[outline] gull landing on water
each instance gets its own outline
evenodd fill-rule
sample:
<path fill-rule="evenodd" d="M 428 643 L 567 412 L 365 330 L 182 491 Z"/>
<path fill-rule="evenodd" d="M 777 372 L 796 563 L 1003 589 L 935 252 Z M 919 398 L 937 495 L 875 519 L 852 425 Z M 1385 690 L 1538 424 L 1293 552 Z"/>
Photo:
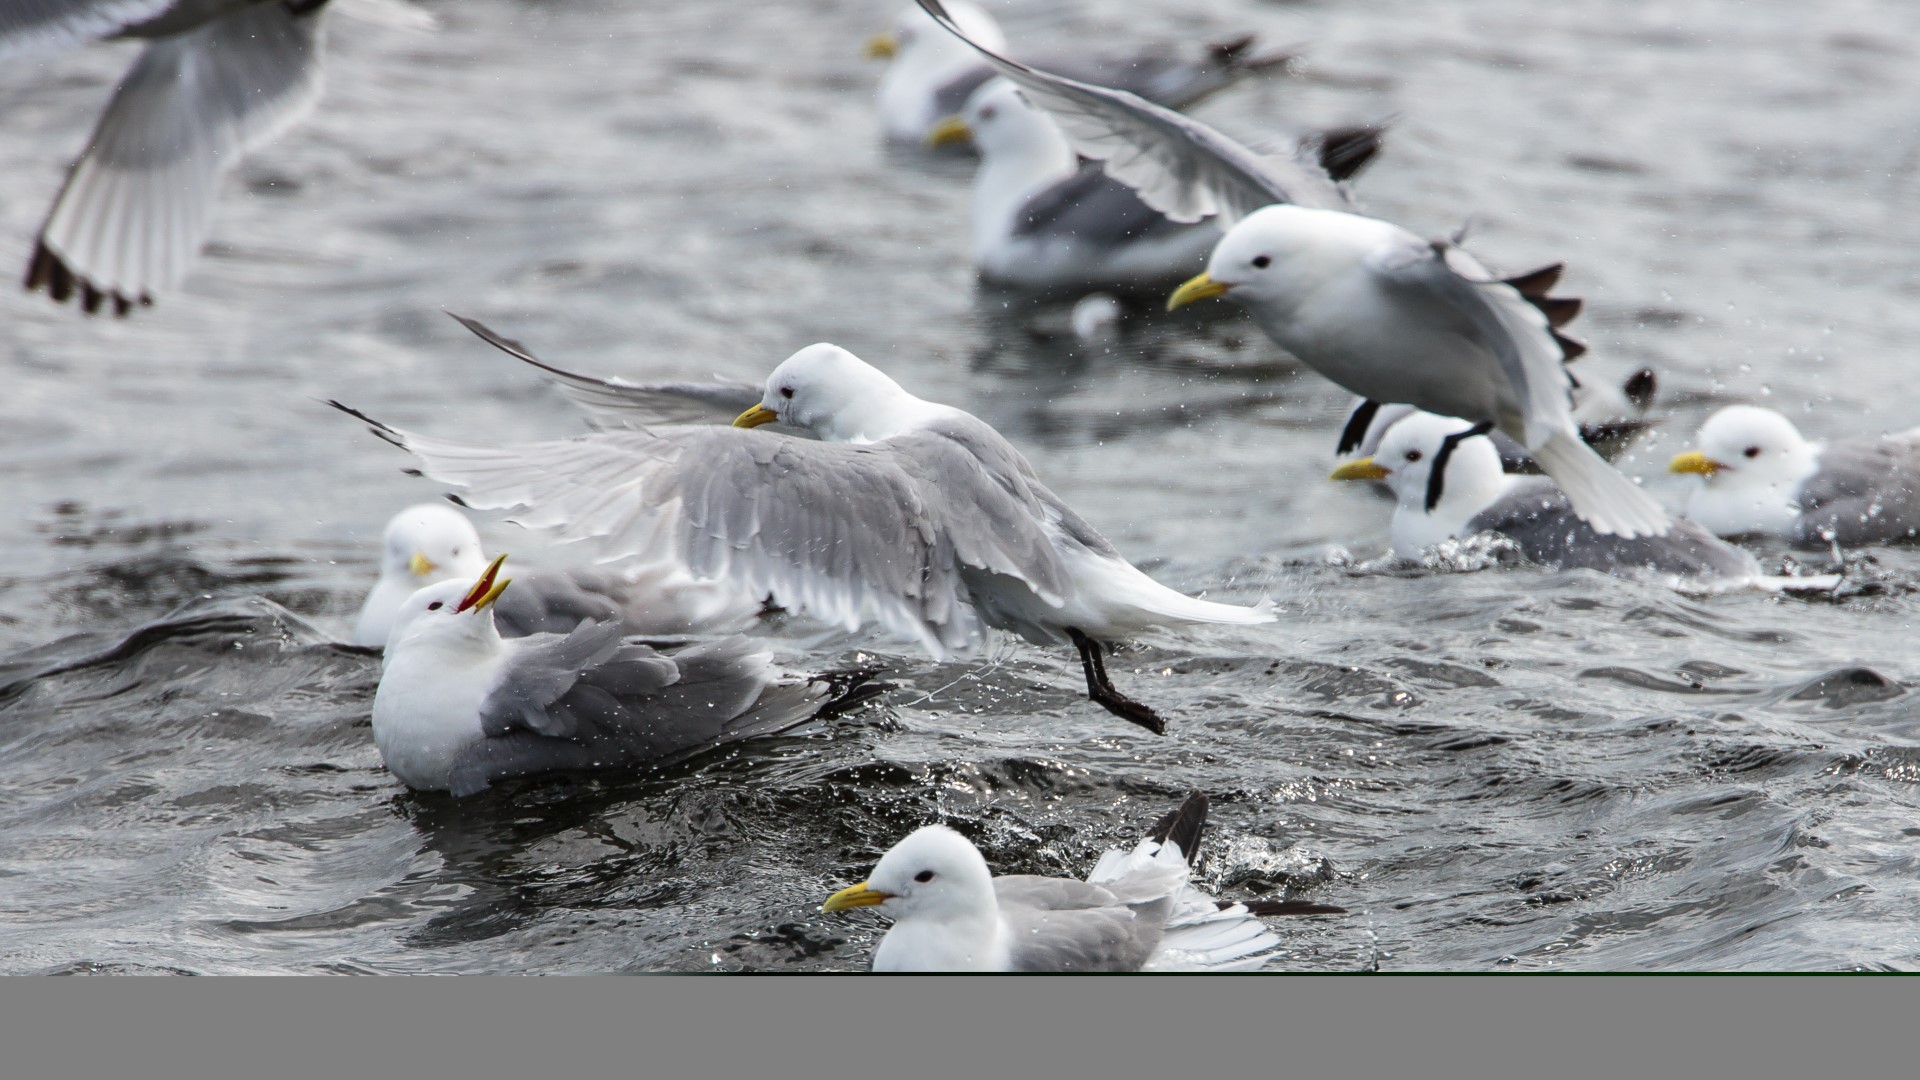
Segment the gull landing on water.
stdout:
<path fill-rule="evenodd" d="M 1467 276 L 1447 245 L 1430 243 L 1390 223 L 1336 210 L 1299 205 L 1300 170 L 1288 159 L 1263 157 L 1210 127 L 1132 94 L 1053 75 L 970 42 L 991 65 L 1053 115 L 1078 152 L 1103 163 L 1110 176 L 1134 188 L 1144 202 L 1179 222 L 1216 217 L 1224 233 L 1204 272 L 1174 291 L 1168 309 L 1224 294 L 1245 305 L 1270 338 L 1329 379 L 1372 402 L 1408 404 L 1505 432 L 1517 440 L 1567 494 L 1577 515 L 1602 533 L 1633 537 L 1665 534 L 1672 522 L 1660 505 L 1581 442 L 1571 411 L 1565 347 L 1554 335 L 1553 319 L 1511 283 Z M 955 37 L 968 38 L 939 0 L 917 1 Z"/>
<path fill-rule="evenodd" d="M 419 459 L 424 475 L 456 486 L 467 506 L 518 510 L 513 520 L 570 539 L 596 539 L 608 560 L 645 552 L 683 564 L 698 578 L 726 579 L 783 607 L 850 631 L 870 622 L 915 639 L 935 658 L 971 655 L 982 647 L 987 627 L 1011 630 L 1038 644 L 1073 644 L 1080 656 L 1090 698 L 1115 714 L 1162 734 L 1166 723 L 1153 709 L 1117 691 L 1105 672 L 1105 645 L 1150 629 L 1272 623 L 1271 603 L 1249 608 L 1192 598 L 1161 585 L 1126 561 L 1094 528 L 1041 483 L 1024 457 L 993 428 L 962 410 L 922 400 L 849 352 L 824 342 L 796 352 L 769 375 L 760 400 L 729 427 L 691 426 L 603 432 L 563 441 L 500 447 L 475 446 L 399 431 L 334 402 Z M 776 421 L 811 438 L 749 430 Z"/>
<path fill-rule="evenodd" d="M 1029 972 L 1230 971 L 1260 968 L 1280 943 L 1256 915 L 1344 913 L 1339 907 L 1295 902 L 1239 904 L 1214 900 L 1189 883 L 1210 804 L 1198 791 L 1154 826 L 1149 836 L 1130 851 L 1106 851 L 1085 880 L 1028 875 L 994 876 L 976 846 L 945 825 L 929 825 L 908 835 L 881 858 L 866 881 L 835 893 L 821 907 L 825 913 L 871 906 L 894 921 L 872 956 L 874 972 L 982 971 Z"/>

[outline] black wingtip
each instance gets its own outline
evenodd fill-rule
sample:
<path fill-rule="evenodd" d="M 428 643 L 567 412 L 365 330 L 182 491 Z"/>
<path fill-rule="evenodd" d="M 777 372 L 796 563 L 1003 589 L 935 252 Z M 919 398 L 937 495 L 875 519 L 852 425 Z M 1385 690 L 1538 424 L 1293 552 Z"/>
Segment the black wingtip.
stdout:
<path fill-rule="evenodd" d="M 1341 433 L 1335 454 L 1343 456 L 1352 452 L 1362 445 L 1366 434 L 1379 410 L 1379 403 L 1371 400 L 1363 400 L 1351 413 Z"/>
<path fill-rule="evenodd" d="M 1203 792 L 1195 791 L 1190 794 L 1181 806 L 1161 817 L 1149 831 L 1150 838 L 1158 843 L 1172 843 L 1179 847 L 1189 866 L 1195 865 L 1211 801 Z"/>
<path fill-rule="evenodd" d="M 125 318 L 135 306 L 150 307 L 153 303 L 151 295 L 144 292 L 132 297 L 115 290 L 102 290 L 82 275 L 78 274 L 42 240 L 37 242 L 23 280 L 25 290 L 31 292 L 44 288 L 51 299 L 64 305 L 77 294 L 80 298 L 79 308 L 87 315 L 96 315 L 110 302 L 115 317 Z"/>
<path fill-rule="evenodd" d="M 1650 407 L 1657 393 L 1658 382 L 1656 374 L 1651 368 L 1641 368 L 1632 374 L 1624 383 L 1622 389 L 1625 396 L 1635 407 L 1644 410 Z"/>
<path fill-rule="evenodd" d="M 1346 126 L 1325 130 L 1318 137 L 1318 161 L 1330 178 L 1337 182 L 1349 181 L 1370 166 L 1381 151 L 1387 126 L 1383 123 Z"/>
<path fill-rule="evenodd" d="M 1255 900 L 1237 901 L 1252 914 L 1262 917 L 1294 916 L 1349 913 L 1348 909 L 1334 905 L 1301 900 Z M 1222 910 L 1232 906 L 1235 901 L 1215 901 Z"/>
<path fill-rule="evenodd" d="M 405 437 L 394 429 L 358 410 L 334 399 L 327 399 L 326 404 L 366 424 L 372 433 L 397 447 L 406 448 Z"/>

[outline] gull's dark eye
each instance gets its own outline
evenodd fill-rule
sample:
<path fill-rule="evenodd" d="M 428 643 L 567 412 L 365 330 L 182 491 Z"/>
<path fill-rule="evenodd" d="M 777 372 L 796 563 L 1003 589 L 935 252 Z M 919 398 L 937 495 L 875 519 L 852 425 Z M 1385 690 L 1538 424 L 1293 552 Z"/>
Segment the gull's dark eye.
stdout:
<path fill-rule="evenodd" d="M 1758 457 L 1761 452 L 1761 448 L 1757 446 L 1750 446 L 1744 450 L 1744 456 L 1750 459 Z"/>
<path fill-rule="evenodd" d="M 934 879 L 935 873 L 931 870 L 924 870 L 915 875 L 914 880 L 919 883 L 928 883 Z"/>
<path fill-rule="evenodd" d="M 1423 457 L 1421 450 L 1408 450 L 1405 455 L 1405 460 L 1410 463 L 1414 463 L 1420 461 Z"/>
<path fill-rule="evenodd" d="M 990 120 L 994 118 L 997 111 L 994 107 L 989 106 L 984 108 L 980 111 L 980 117 L 982 121 Z"/>
<path fill-rule="evenodd" d="M 443 607 L 443 602 L 438 601 L 434 601 L 427 606 L 427 610 L 431 611 L 439 609 Z"/>
<path fill-rule="evenodd" d="M 458 557 L 460 554 L 460 550 L 457 546 L 451 550 L 451 556 Z"/>
<path fill-rule="evenodd" d="M 791 386 L 780 388 L 779 392 L 782 397 L 786 399 L 791 399 L 794 395 L 794 390 Z"/>
<path fill-rule="evenodd" d="M 1267 268 L 1271 263 L 1271 259 L 1269 255 L 1262 254 L 1251 259 L 1251 265 L 1256 268 L 1261 269 Z"/>

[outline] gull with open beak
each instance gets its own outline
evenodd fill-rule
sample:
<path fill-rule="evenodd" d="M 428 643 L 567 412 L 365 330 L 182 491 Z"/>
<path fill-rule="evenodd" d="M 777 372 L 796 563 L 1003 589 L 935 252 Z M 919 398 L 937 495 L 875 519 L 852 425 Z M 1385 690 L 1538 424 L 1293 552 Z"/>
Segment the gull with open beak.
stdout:
<path fill-rule="evenodd" d="M 869 695 L 875 684 L 789 677 L 773 667 L 771 654 L 749 639 L 734 635 L 667 653 L 623 640 L 618 623 L 586 621 L 570 632 L 503 639 L 494 625 L 493 608 L 512 579 L 500 577 L 501 554 L 473 581 L 446 581 L 420 589 L 402 606 L 386 649 L 372 713 L 375 742 L 390 772 L 409 788 L 471 795 L 503 779 L 551 772 L 659 767 L 744 739 L 783 732 Z"/>
<path fill-rule="evenodd" d="M 759 616 L 764 606 L 758 599 L 725 582 L 695 580 L 684 568 L 667 562 L 634 560 L 615 566 L 578 566 L 543 568 L 518 575 L 516 588 L 494 605 L 495 621 L 503 637 L 517 637 L 540 632 L 569 632 L 584 619 L 616 622 L 628 635 L 657 636 L 740 630 Z M 467 516 L 445 503 L 427 503 L 406 508 L 390 519 L 384 532 L 381 575 L 365 600 L 350 639 L 353 644 L 375 648 L 385 646 L 400 609 L 417 589 L 446 580 L 471 581 L 488 564 L 479 534 Z"/>
<path fill-rule="evenodd" d="M 1259 968 L 1280 943 L 1256 914 L 1335 914 L 1344 908 L 1293 901 L 1245 904 L 1216 901 L 1189 883 L 1210 801 L 1197 791 L 1179 808 L 1162 818 L 1134 849 L 1106 851 L 1085 880 L 1027 875 L 993 876 L 978 848 L 946 825 L 929 825 L 910 834 L 881 857 L 868 880 L 837 892 L 821 906 L 824 913 L 872 907 L 893 921 L 872 957 L 874 972 L 982 971 L 1025 972 L 1231 971 Z"/>
<path fill-rule="evenodd" d="M 1708 418 L 1699 431 L 1696 449 L 1675 456 L 1668 471 L 1700 478 L 1686 503 L 1685 516 L 1720 536 L 1771 535 L 1810 550 L 1920 539 L 1920 428 L 1884 435 L 1822 443 L 1806 440 L 1786 417 L 1773 410 L 1748 404 L 1724 407 Z"/>
<path fill-rule="evenodd" d="M 1428 241 L 1385 221 L 1300 203 L 1297 172 L 1286 160 L 1258 154 L 1205 124 L 1125 92 L 1071 79 L 1013 61 L 976 42 L 978 53 L 1057 119 L 1078 152 L 1102 162 L 1110 175 L 1135 189 L 1143 201 L 1178 222 L 1215 217 L 1224 233 L 1205 271 L 1172 293 L 1168 309 L 1224 295 L 1245 306 L 1269 337 L 1307 365 L 1369 402 L 1409 404 L 1438 414 L 1466 417 L 1478 431 L 1502 430 L 1515 439 L 1568 496 L 1576 514 L 1600 532 L 1628 537 L 1665 534 L 1672 523 L 1660 505 L 1581 441 L 1571 410 L 1565 347 L 1555 334 L 1554 315 L 1513 283 L 1496 279 L 1450 243 Z M 967 37 L 939 0 L 917 1 L 953 35 Z"/>
<path fill-rule="evenodd" d="M 467 506 L 520 510 L 515 521 L 571 539 L 596 539 L 608 560 L 647 550 L 672 559 L 700 578 L 728 580 L 787 609 L 851 631 L 871 622 L 916 639 L 935 658 L 973 655 L 983 646 L 987 627 L 1011 630 L 1036 643 L 1075 645 L 1090 698 L 1115 714 L 1162 734 L 1166 724 L 1153 709 L 1117 691 L 1106 674 L 1104 643 L 1130 639 L 1151 628 L 1182 629 L 1211 624 L 1252 625 L 1274 621 L 1270 603 L 1245 607 L 1192 598 L 1160 584 L 1128 562 L 1094 527 L 1041 483 L 1025 458 L 992 427 L 960 409 L 920 399 L 845 349 L 824 342 L 802 349 L 773 369 L 760 400 L 727 428 L 661 426 L 520 446 L 481 447 L 400 431 L 334 403 L 419 459 L 423 474 L 457 486 Z M 752 430 L 777 423 L 806 437 Z"/>

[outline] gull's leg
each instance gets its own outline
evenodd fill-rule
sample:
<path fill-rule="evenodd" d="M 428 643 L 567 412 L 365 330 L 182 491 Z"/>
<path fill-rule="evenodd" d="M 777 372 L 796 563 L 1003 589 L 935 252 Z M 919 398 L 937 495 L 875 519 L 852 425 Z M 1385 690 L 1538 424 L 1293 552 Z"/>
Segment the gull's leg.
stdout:
<path fill-rule="evenodd" d="M 1367 431 L 1379 409 L 1379 403 L 1369 400 L 1363 400 L 1352 412 L 1340 436 L 1336 451 L 1337 455 L 1346 455 L 1361 445 Z"/>
<path fill-rule="evenodd" d="M 1436 507 L 1442 496 L 1444 485 L 1444 471 L 1447 463 L 1459 442 L 1468 438 L 1487 434 L 1494 429 L 1491 421 L 1483 421 L 1468 429 L 1450 434 L 1444 437 L 1431 465 L 1426 494 L 1425 509 L 1430 512 Z"/>
<path fill-rule="evenodd" d="M 1067 632 L 1079 652 L 1088 686 L 1088 698 L 1112 713 L 1162 736 L 1166 733 L 1166 722 L 1151 708 L 1126 696 L 1115 689 L 1109 679 L 1104 666 L 1103 647 L 1078 629 L 1067 627 Z"/>

